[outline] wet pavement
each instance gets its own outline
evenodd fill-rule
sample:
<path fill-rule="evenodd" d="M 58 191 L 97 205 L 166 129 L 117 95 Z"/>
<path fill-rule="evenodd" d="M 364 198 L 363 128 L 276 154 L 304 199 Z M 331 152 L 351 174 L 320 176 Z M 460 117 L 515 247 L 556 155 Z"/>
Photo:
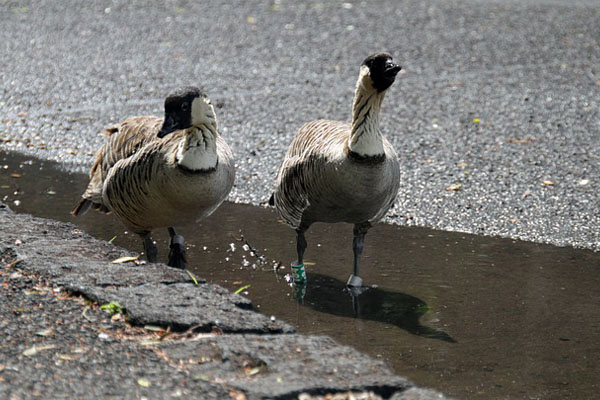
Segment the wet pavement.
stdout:
<path fill-rule="evenodd" d="M 600 351 L 600 254 L 588 251 L 418 228 L 378 225 L 369 232 L 365 244 L 363 278 L 369 289 L 355 300 L 343 289 L 352 265 L 351 228 L 346 225 L 313 225 L 307 236 L 308 284 L 303 288 L 295 288 L 287 282 L 288 264 L 294 257 L 294 232 L 278 220 L 272 209 L 226 203 L 207 220 L 180 229 L 188 242 L 189 266 L 198 277 L 234 290 L 250 285 L 242 291 L 260 311 L 295 325 L 300 332 L 326 334 L 343 343 L 386 361 L 395 371 L 419 384 L 462 398 L 592 398 L 597 395 Z M 68 213 L 86 183 L 86 176 L 60 173 L 54 164 L 12 154 L 0 153 L 0 198 L 17 211 L 76 223 L 96 237 L 107 240 L 116 236 L 114 243 L 135 251 L 141 250 L 141 242 L 135 235 L 127 234 L 113 217 L 93 213 L 74 219 Z M 166 259 L 168 234 L 157 232 L 159 259 Z"/>

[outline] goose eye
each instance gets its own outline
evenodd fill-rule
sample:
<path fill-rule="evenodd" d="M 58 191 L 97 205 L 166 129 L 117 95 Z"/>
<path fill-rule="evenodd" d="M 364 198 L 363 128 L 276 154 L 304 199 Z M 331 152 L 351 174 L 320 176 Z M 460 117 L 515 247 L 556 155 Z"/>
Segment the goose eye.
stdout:
<path fill-rule="evenodd" d="M 189 103 L 185 102 L 183 103 L 182 103 L 181 107 L 182 111 L 188 111 L 189 107 Z"/>

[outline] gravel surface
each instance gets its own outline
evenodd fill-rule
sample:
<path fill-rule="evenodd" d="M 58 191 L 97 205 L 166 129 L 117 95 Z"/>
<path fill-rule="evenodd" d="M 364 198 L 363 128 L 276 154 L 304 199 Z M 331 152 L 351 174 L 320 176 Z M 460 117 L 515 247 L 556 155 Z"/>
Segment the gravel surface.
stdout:
<path fill-rule="evenodd" d="M 314 118 L 349 119 L 353 92 L 359 64 L 366 55 L 382 49 L 391 52 L 404 69 L 387 96 L 382 113 L 382 127 L 400 155 L 403 174 L 397 201 L 387 218 L 389 222 L 508 237 L 600 250 L 600 209 L 598 193 L 600 182 L 600 2 L 593 0 L 447 0 L 420 0 L 361 2 L 242 1 L 225 3 L 172 1 L 126 2 L 113 0 L 88 2 L 54 1 L 0 1 L 1 45 L 0 146 L 60 161 L 70 170 L 88 170 L 94 151 L 104 140 L 97 133 L 106 125 L 134 114 L 161 114 L 163 98 L 174 86 L 199 84 L 215 102 L 222 132 L 236 152 L 239 174 L 230 200 L 258 204 L 268 198 L 278 165 L 298 126 Z"/>

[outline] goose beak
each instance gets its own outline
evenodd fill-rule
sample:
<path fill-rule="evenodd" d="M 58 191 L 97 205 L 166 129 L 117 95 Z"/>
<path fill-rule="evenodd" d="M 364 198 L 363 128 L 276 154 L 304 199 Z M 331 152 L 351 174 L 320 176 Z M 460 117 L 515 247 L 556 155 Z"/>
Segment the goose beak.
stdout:
<path fill-rule="evenodd" d="M 164 121 L 162 126 L 157 136 L 160 138 L 162 138 L 176 130 L 178 128 L 176 123 L 172 117 L 166 117 Z"/>
<path fill-rule="evenodd" d="M 390 64 L 386 66 L 385 73 L 386 75 L 393 76 L 395 77 L 401 69 L 401 66 L 397 64 L 391 63 Z"/>

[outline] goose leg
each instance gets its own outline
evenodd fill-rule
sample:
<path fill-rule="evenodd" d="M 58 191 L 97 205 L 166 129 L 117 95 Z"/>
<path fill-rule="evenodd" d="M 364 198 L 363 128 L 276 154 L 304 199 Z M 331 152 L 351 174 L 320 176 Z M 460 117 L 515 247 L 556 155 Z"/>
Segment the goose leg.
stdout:
<path fill-rule="evenodd" d="M 307 244 L 304 234 L 306 228 L 300 228 L 296 229 L 297 235 L 297 254 L 298 258 L 291 266 L 294 282 L 297 288 L 300 286 L 305 286 L 306 282 L 306 273 L 305 268 L 303 264 L 303 255 L 306 248 Z"/>
<path fill-rule="evenodd" d="M 143 241 L 144 251 L 146 255 L 147 261 L 150 263 L 156 263 L 157 261 L 157 249 L 149 233 L 143 236 Z"/>
<path fill-rule="evenodd" d="M 174 268 L 184 269 L 186 268 L 185 245 L 183 236 L 178 234 L 173 227 L 169 227 L 168 230 L 171 237 L 170 243 L 170 247 L 168 265 Z"/>
<path fill-rule="evenodd" d="M 300 228 L 296 230 L 297 234 L 297 253 L 298 259 L 297 257 L 296 265 L 300 265 L 303 264 L 303 255 L 307 246 L 307 242 L 304 235 L 305 229 Z"/>
<path fill-rule="evenodd" d="M 352 287 L 361 287 L 363 282 L 359 275 L 359 268 L 360 258 L 362 254 L 365 236 L 367 232 L 370 227 L 370 223 L 363 223 L 361 224 L 355 224 L 353 233 L 354 233 L 353 243 L 354 261 L 354 270 L 352 275 L 348 278 L 347 286 Z"/>

